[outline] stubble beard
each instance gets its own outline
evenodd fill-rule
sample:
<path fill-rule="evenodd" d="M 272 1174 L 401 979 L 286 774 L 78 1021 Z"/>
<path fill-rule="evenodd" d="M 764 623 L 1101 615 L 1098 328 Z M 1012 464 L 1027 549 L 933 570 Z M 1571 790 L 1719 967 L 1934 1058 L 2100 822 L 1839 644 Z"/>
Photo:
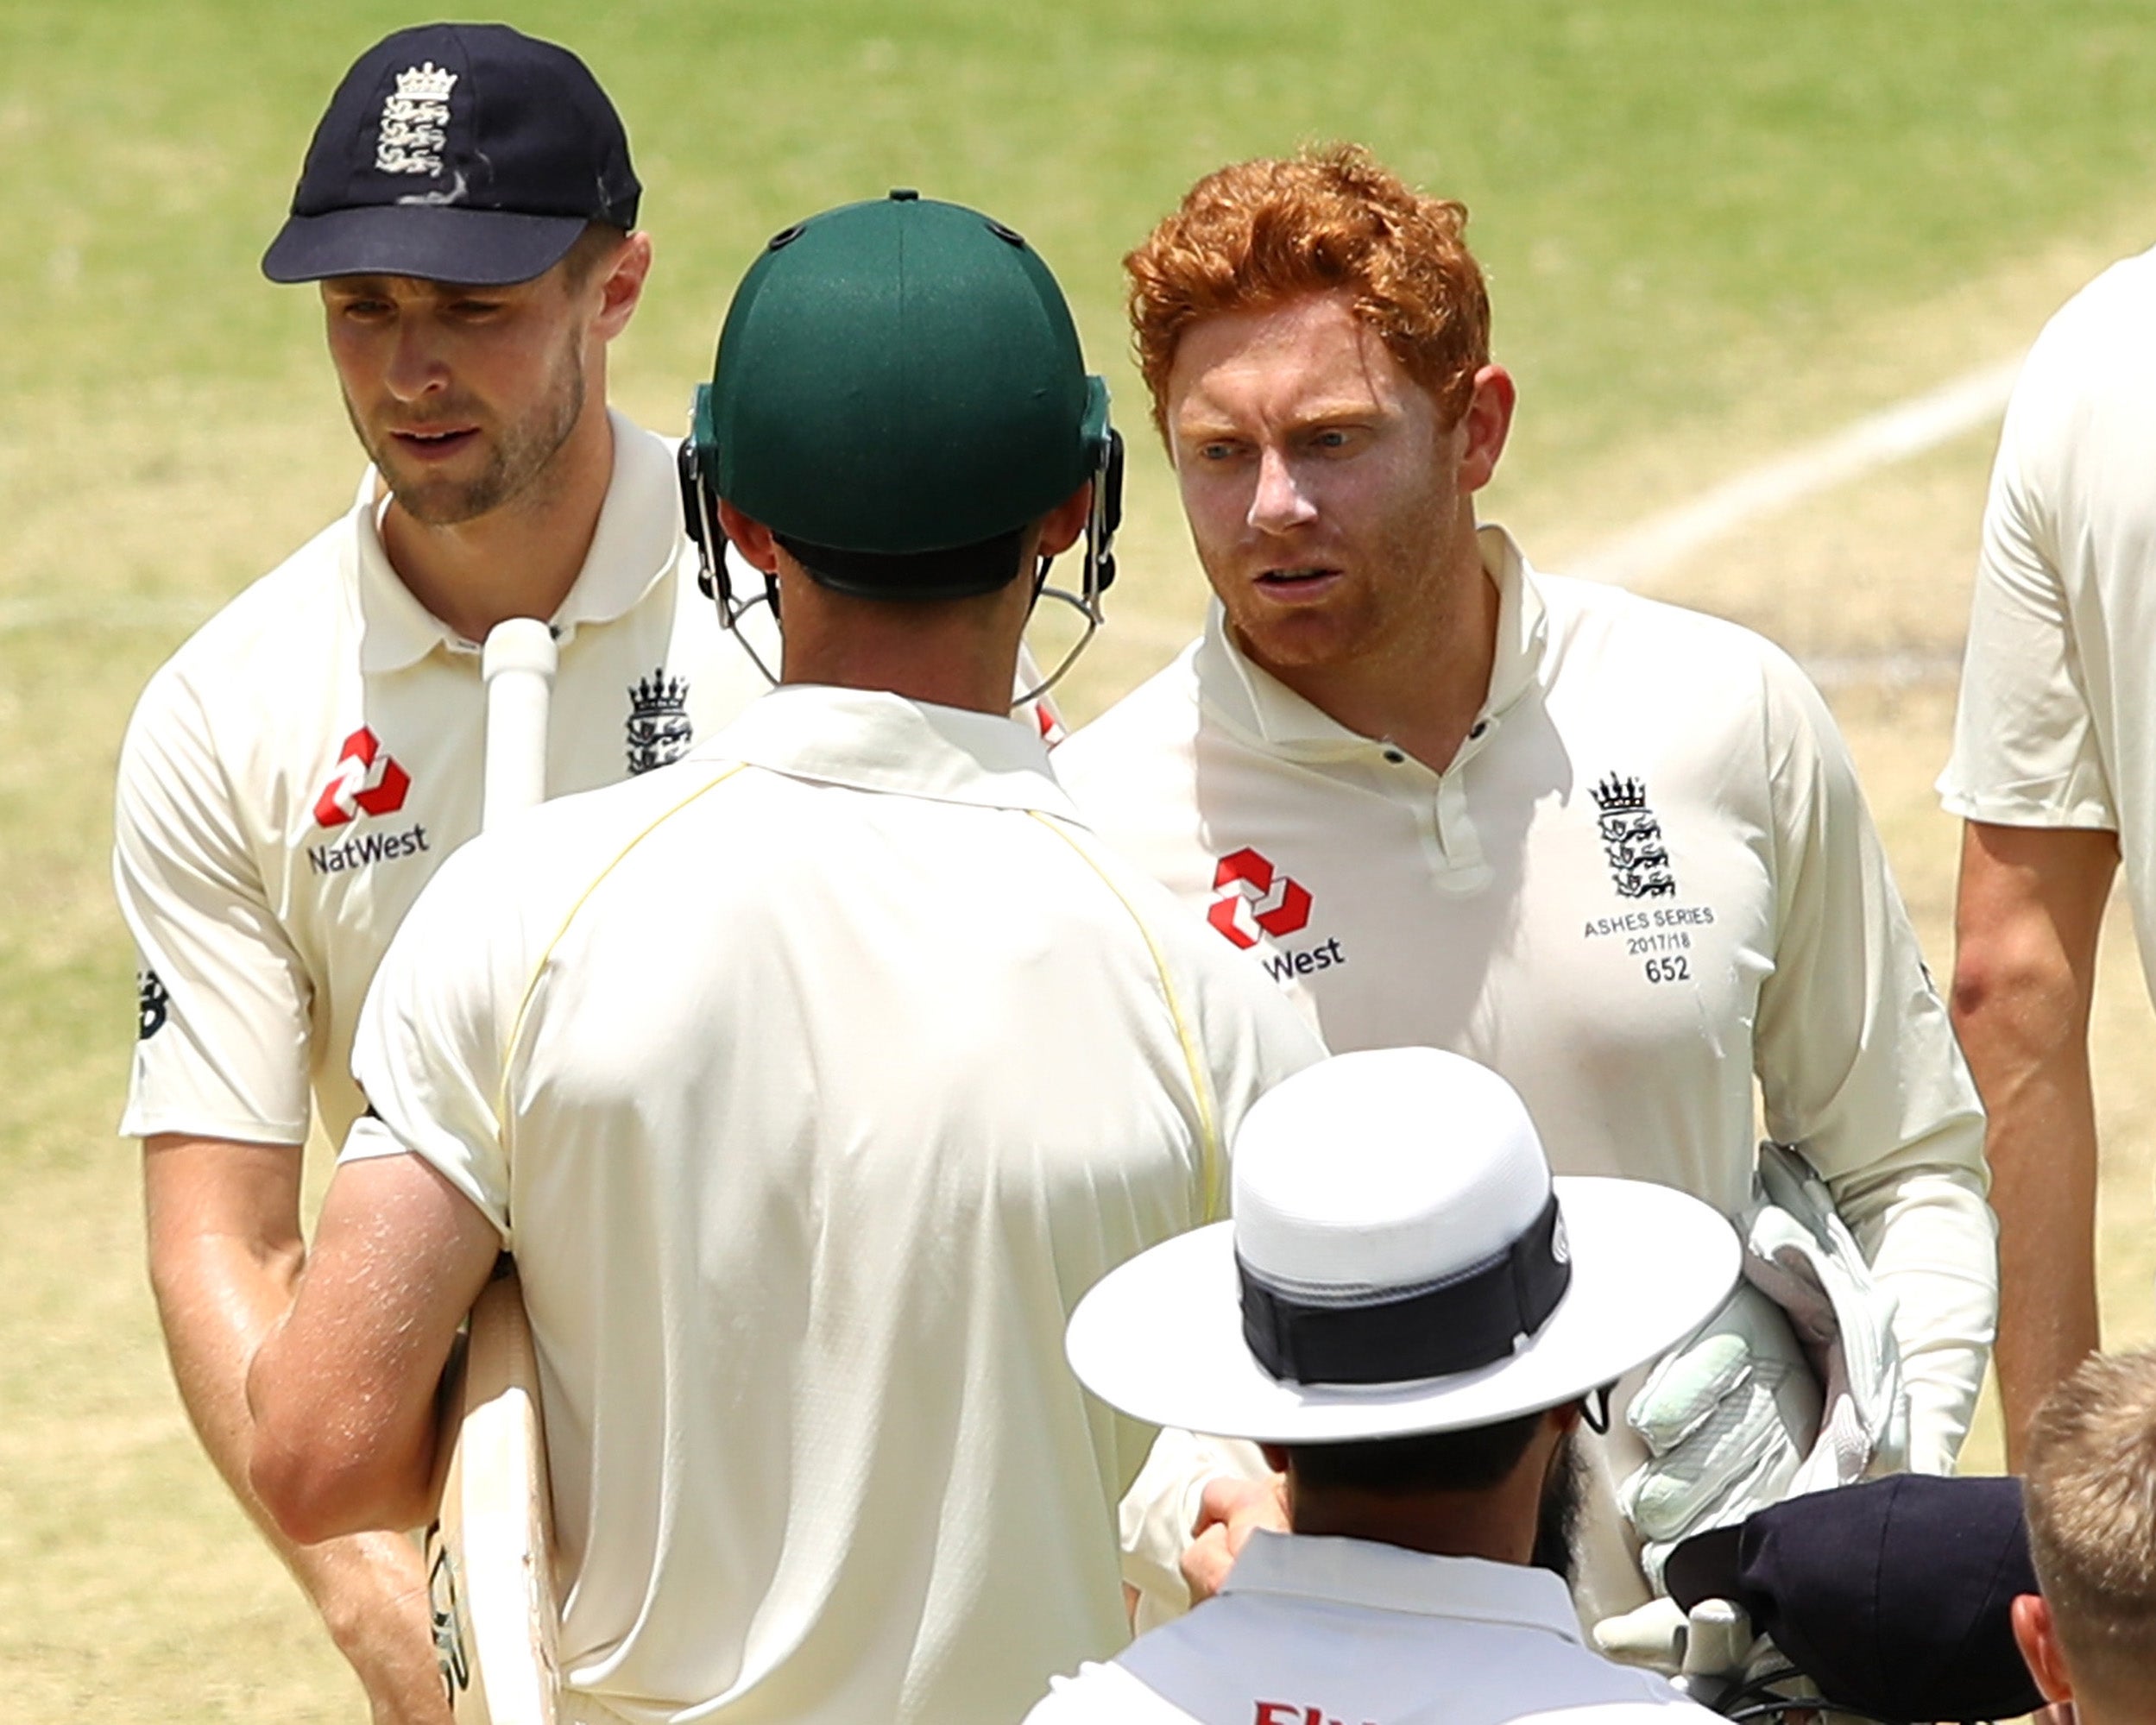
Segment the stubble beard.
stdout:
<path fill-rule="evenodd" d="M 1270 615 L 1253 606 L 1252 616 L 1264 620 L 1253 630 L 1230 608 L 1227 621 L 1239 646 L 1256 662 L 1271 670 L 1350 671 L 1398 657 L 1422 663 L 1468 615 L 1468 602 L 1441 553 L 1453 524 L 1434 503 L 1352 548 L 1355 562 L 1370 577 L 1333 605 L 1314 609 L 1306 616 Z M 1216 594 L 1230 590 L 1201 546 L 1201 562 Z M 1231 581 L 1243 578 L 1227 557 L 1219 566 Z"/>
<path fill-rule="evenodd" d="M 579 343 L 573 331 L 552 368 L 552 385 L 527 416 L 495 434 L 489 457 L 480 474 L 464 480 L 405 472 L 400 453 L 388 435 L 372 436 L 346 394 L 346 410 L 356 433 L 402 511 L 414 521 L 428 526 L 451 526 L 477 519 L 534 492 L 550 470 L 583 414 L 587 391 Z M 455 418 L 461 404 L 445 403 L 442 418 Z"/>
<path fill-rule="evenodd" d="M 1576 1566 L 1576 1545 L 1586 1487 L 1586 1464 L 1574 1434 L 1567 1432 L 1553 1459 L 1540 1500 L 1535 1542 L 1529 1564 L 1557 1574 L 1571 1585 Z"/>

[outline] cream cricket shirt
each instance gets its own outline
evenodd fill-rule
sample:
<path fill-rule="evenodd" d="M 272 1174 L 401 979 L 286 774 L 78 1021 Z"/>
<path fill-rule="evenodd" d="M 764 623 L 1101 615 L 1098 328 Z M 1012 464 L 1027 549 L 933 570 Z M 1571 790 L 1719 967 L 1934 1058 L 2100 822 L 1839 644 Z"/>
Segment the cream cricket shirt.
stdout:
<path fill-rule="evenodd" d="M 1609 1662 L 1585 1646 L 1563 1580 L 1548 1571 L 1472 1558 L 1439 1557 L 1358 1539 L 1286 1535 L 1254 1532 L 1216 1601 L 1141 1638 L 1109 1665 L 1090 1665 L 1063 1681 L 1028 1715 L 1026 1725 L 1493 1725 L 1560 1718 L 1567 1725 L 1686 1725 L 1718 1716 L 1681 1697 L 1659 1677 Z"/>
<path fill-rule="evenodd" d="M 1986 509 L 1952 756 L 1939 784 L 1947 809 L 1967 819 L 2001 826 L 2107 829 L 2118 833 L 2147 985 L 2156 998 L 2156 489 L 2149 477 L 2156 448 L 2156 250 L 2115 264 L 2068 303 L 2043 331 L 2028 357 L 2008 411 Z"/>
<path fill-rule="evenodd" d="M 139 1033 L 123 1135 L 183 1132 L 245 1141 L 299 1143 L 307 1136 L 310 1081 L 334 1142 L 363 1105 L 349 1076 L 349 1049 L 361 1002 L 381 952 L 419 890 L 447 853 L 478 828 L 485 705 L 476 645 L 458 639 L 413 598 L 386 562 L 372 506 L 361 504 L 227 606 L 155 674 L 137 706 L 122 750 L 116 816 L 115 883 L 142 964 Z M 561 655 L 552 711 L 548 784 L 558 790 L 587 789 L 666 763 L 730 718 L 766 686 L 697 589 L 696 557 L 682 535 L 672 447 L 615 414 L 615 469 L 586 563 L 555 619 Z"/>
<path fill-rule="evenodd" d="M 1768 1135 L 1802 1146 L 1891 1292 L 1909 1382 L 1914 1465 L 1945 1471 L 1965 1433 L 1985 1364 L 1996 1285 L 1977 1099 L 1916 946 L 1839 734 L 1811 684 L 1778 649 L 1737 626 L 1606 588 L 1536 575 L 1501 529 L 1483 530 L 1482 557 L 1501 595 L 1497 652 L 1486 705 L 1446 773 L 1345 729 L 1244 658 L 1226 638 L 1217 606 L 1202 640 L 1057 752 L 1057 771 L 1099 833 L 1162 880 L 1299 1004 L 1335 1052 L 1412 1043 L 1448 1048 L 1492 1066 L 1522 1093 L 1557 1173 L 1644 1177 L 1685 1190 L 1733 1216 L 1750 1198 L 1756 1085 Z"/>
<path fill-rule="evenodd" d="M 1321 1052 L 1289 1004 L 1157 889 L 1077 826 L 1035 731 L 1007 720 L 855 691 L 783 687 L 669 772 L 539 807 L 445 863 L 383 962 L 355 1048 L 357 1073 L 380 1117 L 358 1123 L 344 1155 L 419 1153 L 493 1220 L 518 1259 L 541 1365 L 564 1596 L 561 1656 L 571 1687 L 632 1720 L 789 1721 L 789 1725 L 1011 1725 L 1058 1672 L 1125 1640 L 1113 1508 L 1152 1435 L 1084 1396 L 1062 1359 L 1065 1316 L 1095 1279 L 1138 1250 L 1202 1221 L 1222 1189 L 1221 1148 L 1259 1092 Z"/>

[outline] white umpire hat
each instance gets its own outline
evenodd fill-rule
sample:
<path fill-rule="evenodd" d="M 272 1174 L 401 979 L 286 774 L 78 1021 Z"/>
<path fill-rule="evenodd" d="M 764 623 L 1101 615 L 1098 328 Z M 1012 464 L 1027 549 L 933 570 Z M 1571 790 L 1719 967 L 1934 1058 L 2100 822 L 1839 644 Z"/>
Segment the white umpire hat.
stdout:
<path fill-rule="evenodd" d="M 1554 1178 L 1520 1097 L 1498 1075 L 1463 1057 L 1423 1048 L 1336 1055 L 1285 1080 L 1253 1105 L 1234 1142 L 1232 1219 L 1164 1242 L 1111 1272 L 1082 1299 L 1069 1325 L 1066 1351 L 1078 1378 L 1105 1401 L 1144 1421 L 1217 1435 L 1297 1445 L 1371 1439 L 1482 1426 L 1578 1400 L 1678 1342 L 1717 1310 L 1738 1275 L 1741 1247 L 1730 1224 L 1703 1202 L 1665 1187 L 1613 1178 Z"/>

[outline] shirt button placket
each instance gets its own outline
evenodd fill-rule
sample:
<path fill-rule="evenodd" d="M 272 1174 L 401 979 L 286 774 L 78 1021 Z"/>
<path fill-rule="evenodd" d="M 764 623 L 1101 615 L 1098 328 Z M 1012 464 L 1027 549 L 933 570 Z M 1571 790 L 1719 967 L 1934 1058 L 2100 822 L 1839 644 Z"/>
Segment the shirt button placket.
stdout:
<path fill-rule="evenodd" d="M 1492 729 L 1492 721 L 1486 716 L 1477 719 L 1446 771 L 1438 776 L 1434 810 L 1436 845 L 1444 868 L 1436 883 L 1441 890 L 1459 892 L 1476 891 L 1490 878 L 1478 831 L 1471 813 L 1465 784 L 1466 770 L 1482 748 Z"/>

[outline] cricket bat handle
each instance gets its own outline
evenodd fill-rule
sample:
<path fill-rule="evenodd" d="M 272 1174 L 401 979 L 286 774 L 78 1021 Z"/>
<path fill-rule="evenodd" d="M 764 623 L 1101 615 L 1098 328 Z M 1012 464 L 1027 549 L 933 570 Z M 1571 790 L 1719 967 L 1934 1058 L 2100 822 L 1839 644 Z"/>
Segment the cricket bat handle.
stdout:
<path fill-rule="evenodd" d="M 505 817 L 545 799 L 549 703 L 558 656 L 552 630 L 544 620 L 510 617 L 490 629 L 482 651 L 482 673 L 487 704 L 482 820 L 482 830 L 492 828 Z"/>

